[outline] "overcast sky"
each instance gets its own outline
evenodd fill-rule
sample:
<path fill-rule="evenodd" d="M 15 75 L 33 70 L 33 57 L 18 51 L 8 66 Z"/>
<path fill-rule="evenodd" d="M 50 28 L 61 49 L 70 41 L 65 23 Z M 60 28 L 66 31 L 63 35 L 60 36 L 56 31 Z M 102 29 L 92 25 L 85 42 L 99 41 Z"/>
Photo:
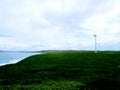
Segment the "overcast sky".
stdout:
<path fill-rule="evenodd" d="M 94 48 L 94 40 L 93 33 L 97 34 L 97 41 L 98 49 L 101 50 L 120 50 L 120 0 L 0 0 L 0 50 L 34 50 L 55 49 L 70 49 L 89 50 L 93 50 Z"/>

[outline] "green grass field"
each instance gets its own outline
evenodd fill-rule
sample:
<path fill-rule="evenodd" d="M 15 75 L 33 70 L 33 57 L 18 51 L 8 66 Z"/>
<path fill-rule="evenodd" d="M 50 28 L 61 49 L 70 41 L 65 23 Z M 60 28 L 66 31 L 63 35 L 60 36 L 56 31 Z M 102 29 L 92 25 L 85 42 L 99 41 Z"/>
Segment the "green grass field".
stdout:
<path fill-rule="evenodd" d="M 120 90 L 120 51 L 100 51 L 97 53 L 92 52 L 94 51 L 44 51 L 44 54 L 36 55 L 31 56 L 15 64 L 11 64 L 3 66 L 0 67 L 0 89 L 3 90 Z"/>

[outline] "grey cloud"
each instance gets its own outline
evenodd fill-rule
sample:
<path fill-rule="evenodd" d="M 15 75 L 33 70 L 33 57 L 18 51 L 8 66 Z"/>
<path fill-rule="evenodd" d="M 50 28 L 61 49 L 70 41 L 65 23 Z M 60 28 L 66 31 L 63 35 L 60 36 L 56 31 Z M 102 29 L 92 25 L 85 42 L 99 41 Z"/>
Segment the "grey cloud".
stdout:
<path fill-rule="evenodd" d="M 68 4 L 64 1 L 68 1 L 66 0 L 59 0 L 54 4 L 60 4 L 60 7 L 56 7 L 53 5 L 48 5 L 50 4 L 46 2 L 49 0 L 39 0 L 2 0 L 0 4 L 0 29 L 2 33 L 1 36 L 8 35 L 13 36 L 14 40 L 15 41 L 7 39 L 6 42 L 8 41 L 10 42 L 5 45 L 9 46 L 9 43 L 18 42 L 19 43 L 24 43 L 29 44 L 29 42 L 34 43 L 40 42 L 40 43 L 45 46 L 40 46 L 46 48 L 51 48 L 48 46 L 44 44 L 48 44 L 52 46 L 50 47 L 58 46 L 61 44 L 63 44 L 59 47 L 65 47 L 70 43 L 72 42 L 76 44 L 77 39 L 81 44 L 83 40 L 84 41 L 87 41 L 86 42 L 94 40 L 93 39 L 89 37 L 92 37 L 91 32 L 94 33 L 91 29 L 91 31 L 89 29 L 92 24 L 94 26 L 90 28 L 92 29 L 99 29 L 99 32 L 105 34 L 108 32 L 114 32 L 111 28 L 114 28 L 114 24 L 110 29 L 109 27 L 106 27 L 112 24 L 110 23 L 119 23 L 118 17 L 112 18 L 114 19 L 109 21 L 108 19 L 107 25 L 101 31 L 99 28 L 99 24 L 103 25 L 98 21 L 102 20 L 102 14 L 103 16 L 113 7 L 110 7 L 109 3 L 112 4 L 111 2 L 115 2 L 112 0 L 79 0 L 74 3 L 74 5 L 70 4 L 69 6 L 69 3 L 73 1 L 72 0 L 68 2 Z M 91 49 L 91 45 L 90 47 L 87 42 L 81 46 L 85 49 L 86 48 Z M 82 27 L 83 23 L 89 24 L 87 25 L 89 26 Z M 90 20 L 88 23 L 87 23 L 87 19 L 91 18 L 96 20 Z M 36 49 L 39 48 L 39 44 L 35 44 Z M 51 4 L 53 4 L 54 0 L 51 0 Z M 62 7 L 62 2 L 64 2 L 64 7 Z M 95 16 L 99 16 L 100 20 Z M 31 47 L 35 48 L 31 44 L 30 48 Z M 95 27 L 98 25 L 98 28 Z M 109 35 L 110 38 L 111 33 Z M 118 32 L 118 30 L 115 31 Z M 119 35 L 120 34 L 116 35 L 119 36 Z M 93 23 L 90 22 L 95 22 Z M 104 30 L 109 30 L 107 31 Z"/>

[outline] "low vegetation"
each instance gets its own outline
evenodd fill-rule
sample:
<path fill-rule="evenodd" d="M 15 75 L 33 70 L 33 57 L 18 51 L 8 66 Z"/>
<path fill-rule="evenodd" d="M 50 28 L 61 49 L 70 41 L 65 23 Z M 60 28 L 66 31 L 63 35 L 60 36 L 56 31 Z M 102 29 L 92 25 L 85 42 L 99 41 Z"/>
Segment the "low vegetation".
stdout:
<path fill-rule="evenodd" d="M 120 52 L 118 51 L 100 51 L 97 53 L 92 52 L 94 51 L 49 51 L 45 52 L 44 50 L 44 54 L 36 55 L 31 56 L 15 64 L 11 64 L 3 66 L 0 67 L 0 89 L 3 90 L 120 90 Z"/>

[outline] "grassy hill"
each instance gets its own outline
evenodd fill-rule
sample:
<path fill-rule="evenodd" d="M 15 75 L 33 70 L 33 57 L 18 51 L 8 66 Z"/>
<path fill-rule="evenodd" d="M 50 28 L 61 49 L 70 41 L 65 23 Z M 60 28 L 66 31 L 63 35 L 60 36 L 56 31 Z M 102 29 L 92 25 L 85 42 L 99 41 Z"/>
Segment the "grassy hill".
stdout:
<path fill-rule="evenodd" d="M 92 51 L 47 51 L 47 53 L 36 55 L 31 56 L 15 64 L 11 64 L 3 66 L 0 67 L 0 84 L 2 89 L 5 90 L 9 89 L 10 90 L 59 90 L 108 90 L 120 90 L 120 52 L 118 51 L 100 51 L 99 53 L 95 53 Z"/>

